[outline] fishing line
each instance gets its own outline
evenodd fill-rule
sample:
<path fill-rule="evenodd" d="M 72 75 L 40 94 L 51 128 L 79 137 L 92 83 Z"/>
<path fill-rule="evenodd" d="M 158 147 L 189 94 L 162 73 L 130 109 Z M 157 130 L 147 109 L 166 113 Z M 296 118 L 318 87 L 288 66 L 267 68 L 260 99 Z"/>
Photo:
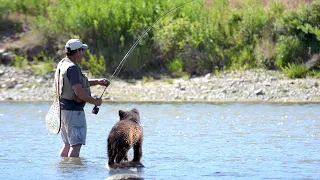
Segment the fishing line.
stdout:
<path fill-rule="evenodd" d="M 121 70 L 124 64 L 128 57 L 134 49 L 138 44 L 143 37 L 150 31 L 157 22 L 169 14 L 173 11 L 182 7 L 191 2 L 195 1 L 197 0 L 191 0 L 186 2 L 185 2 L 173 8 L 167 12 L 163 15 L 158 18 L 149 28 L 144 31 L 131 47 L 120 62 L 116 69 L 112 75 L 110 79 L 110 84 L 111 86 L 111 82 L 117 77 Z M 96 106 L 95 106 L 92 111 L 93 114 L 97 114 L 99 112 L 99 108 Z M 101 99 L 105 91 L 108 86 L 107 85 L 104 89 L 103 93 L 102 93 L 100 97 Z"/>

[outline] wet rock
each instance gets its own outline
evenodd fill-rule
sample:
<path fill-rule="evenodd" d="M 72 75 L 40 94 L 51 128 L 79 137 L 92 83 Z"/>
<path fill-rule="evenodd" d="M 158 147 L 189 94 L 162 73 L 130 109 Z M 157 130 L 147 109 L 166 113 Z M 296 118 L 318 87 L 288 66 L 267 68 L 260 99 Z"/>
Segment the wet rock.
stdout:
<path fill-rule="evenodd" d="M 262 95 L 264 95 L 265 94 L 261 88 L 260 88 L 254 92 L 257 96 Z"/>
<path fill-rule="evenodd" d="M 208 79 L 207 80 L 211 78 L 211 73 L 209 73 L 205 75 L 204 78 L 204 79 Z"/>
<path fill-rule="evenodd" d="M 8 65 L 12 60 L 14 56 L 14 55 L 13 53 L 9 51 L 10 52 L 6 52 L 6 51 L 5 49 L 1 49 L 0 52 L 0 63 L 6 65 Z"/>
<path fill-rule="evenodd" d="M 17 83 L 17 81 L 12 81 L 11 84 L 10 83 L 7 87 L 7 89 L 11 89 L 16 87 Z"/>
<path fill-rule="evenodd" d="M 240 90 L 235 90 L 237 89 L 231 91 L 232 94 L 233 92 L 233 94 L 238 92 Z"/>

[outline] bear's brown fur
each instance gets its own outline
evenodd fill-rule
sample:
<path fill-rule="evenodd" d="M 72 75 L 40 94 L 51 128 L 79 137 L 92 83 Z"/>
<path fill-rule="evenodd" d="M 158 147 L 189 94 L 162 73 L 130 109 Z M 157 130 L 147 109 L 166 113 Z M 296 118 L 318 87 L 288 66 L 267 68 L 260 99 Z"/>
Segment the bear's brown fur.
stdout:
<path fill-rule="evenodd" d="M 119 114 L 120 120 L 114 125 L 109 134 L 108 140 L 107 145 L 108 143 L 108 159 L 109 157 L 108 163 L 109 167 L 113 168 L 130 167 L 134 166 L 137 167 L 144 167 L 140 162 L 142 155 L 143 130 L 143 129 L 140 123 L 140 118 L 139 111 L 135 108 L 129 111 L 119 110 Z M 132 161 L 128 163 L 127 153 L 132 147 L 134 152 L 134 157 Z"/>

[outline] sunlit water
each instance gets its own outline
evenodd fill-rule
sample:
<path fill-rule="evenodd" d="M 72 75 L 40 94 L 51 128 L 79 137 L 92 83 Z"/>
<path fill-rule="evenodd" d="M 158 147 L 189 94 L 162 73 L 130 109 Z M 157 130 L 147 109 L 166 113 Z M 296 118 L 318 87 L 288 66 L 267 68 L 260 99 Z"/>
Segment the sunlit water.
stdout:
<path fill-rule="evenodd" d="M 48 179 L 52 180 L 79 179 L 103 179 L 125 173 L 135 175 L 145 179 L 320 179 L 320 104 L 292 104 L 288 105 L 270 104 L 207 104 L 203 103 L 189 104 L 137 104 L 133 103 L 117 104 L 103 104 L 98 115 L 91 114 L 92 105 L 86 105 L 88 130 L 87 143 L 82 149 L 80 159 L 60 158 L 59 151 L 62 145 L 60 135 L 49 134 L 45 127 L 44 117 L 51 104 L 46 102 L 25 102 L 21 103 L 1 102 L 0 110 L 0 179 Z M 146 167 L 142 169 L 131 169 L 123 172 L 111 171 L 104 167 L 107 161 L 106 139 L 111 128 L 118 120 L 118 109 L 128 110 L 134 107 L 140 110 L 141 122 L 144 128 L 143 157 L 142 162 Z M 134 156 L 130 150 L 129 157 Z"/>

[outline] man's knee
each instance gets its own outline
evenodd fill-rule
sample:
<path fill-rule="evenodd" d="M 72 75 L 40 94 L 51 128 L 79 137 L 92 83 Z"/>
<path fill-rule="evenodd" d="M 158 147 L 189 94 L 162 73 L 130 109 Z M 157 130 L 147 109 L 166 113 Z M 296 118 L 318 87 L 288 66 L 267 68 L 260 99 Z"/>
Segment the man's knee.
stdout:
<path fill-rule="evenodd" d="M 72 145 L 71 148 L 76 149 L 80 149 L 82 145 L 83 144 L 75 144 L 77 145 Z"/>
<path fill-rule="evenodd" d="M 79 157 L 80 151 L 82 144 L 75 144 L 77 145 L 72 145 L 69 153 L 69 157 Z"/>
<path fill-rule="evenodd" d="M 64 144 L 60 152 L 60 156 L 63 157 L 68 157 L 69 149 L 70 151 L 70 145 L 68 144 Z"/>

